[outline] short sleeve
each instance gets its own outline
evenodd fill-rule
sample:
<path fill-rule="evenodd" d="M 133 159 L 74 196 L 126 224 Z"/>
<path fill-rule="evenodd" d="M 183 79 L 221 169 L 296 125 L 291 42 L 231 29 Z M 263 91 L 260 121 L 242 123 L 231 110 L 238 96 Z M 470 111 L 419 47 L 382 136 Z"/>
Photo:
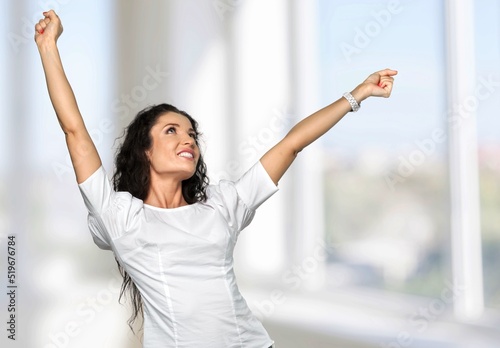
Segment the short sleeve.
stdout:
<path fill-rule="evenodd" d="M 223 180 L 219 184 L 210 188 L 209 193 L 209 198 L 215 203 L 227 222 L 231 231 L 235 237 L 251 222 L 255 214 L 256 209 L 265 201 L 275 193 L 278 189 L 259 161 L 246 172 L 240 179 L 235 182 Z"/>
<path fill-rule="evenodd" d="M 276 192 L 278 191 L 278 187 L 274 183 L 259 160 L 255 165 L 246 172 L 235 184 L 235 186 L 239 196 L 248 208 L 255 211 L 259 206 L 269 198 Z"/>
<path fill-rule="evenodd" d="M 79 188 L 89 213 L 88 218 L 89 229 L 96 244 L 102 249 L 111 250 L 111 240 L 109 231 L 104 222 L 102 216 L 109 208 L 113 201 L 115 193 L 111 185 L 111 183 L 103 167 L 101 166 L 92 175 L 79 185 Z"/>
<path fill-rule="evenodd" d="M 84 202 L 89 212 L 94 215 L 102 215 L 108 208 L 113 197 L 114 191 L 111 185 L 111 183 L 102 165 L 88 178 L 83 183 L 79 184 L 79 188 L 84 200 Z"/>

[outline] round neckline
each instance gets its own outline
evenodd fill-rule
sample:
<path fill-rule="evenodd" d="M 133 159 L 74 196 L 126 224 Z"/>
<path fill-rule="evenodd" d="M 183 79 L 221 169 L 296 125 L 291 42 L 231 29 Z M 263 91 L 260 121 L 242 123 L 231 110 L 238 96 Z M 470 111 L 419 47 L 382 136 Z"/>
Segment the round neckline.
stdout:
<path fill-rule="evenodd" d="M 197 201 L 196 203 L 190 204 L 187 205 L 174 208 L 162 208 L 143 203 L 144 207 L 146 207 L 150 209 L 164 212 L 173 211 L 179 211 L 187 209 L 189 209 L 198 203 Z"/>

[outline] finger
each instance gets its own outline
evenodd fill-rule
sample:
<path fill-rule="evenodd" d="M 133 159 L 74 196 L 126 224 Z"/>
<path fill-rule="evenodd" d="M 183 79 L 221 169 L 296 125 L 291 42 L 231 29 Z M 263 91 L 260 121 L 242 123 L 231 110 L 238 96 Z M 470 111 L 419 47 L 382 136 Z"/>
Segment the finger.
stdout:
<path fill-rule="evenodd" d="M 42 34 L 44 33 L 44 29 L 38 22 L 35 26 L 36 33 Z"/>
<path fill-rule="evenodd" d="M 37 25 L 40 28 L 38 29 L 37 29 L 40 34 L 43 34 L 47 26 L 47 24 L 42 18 Z"/>
<path fill-rule="evenodd" d="M 380 79 L 385 80 L 394 80 L 394 77 L 386 75 L 382 75 L 381 77 L 380 75 Z"/>
<path fill-rule="evenodd" d="M 387 81 L 380 81 L 378 84 L 379 87 L 384 88 L 387 86 Z"/>
<path fill-rule="evenodd" d="M 382 76 L 380 79 L 381 82 L 390 82 L 388 81 L 393 82 L 394 80 L 394 78 L 389 76 Z"/>
<path fill-rule="evenodd" d="M 385 90 L 390 89 L 392 88 L 392 84 L 387 82 L 383 82 L 379 84 L 379 88 L 380 87 Z"/>
<path fill-rule="evenodd" d="M 394 81 L 391 79 L 384 79 L 382 80 L 381 80 L 379 84 L 381 84 L 385 86 L 390 85 L 392 85 Z"/>
<path fill-rule="evenodd" d="M 381 70 L 377 72 L 379 75 L 384 76 L 393 76 L 398 74 L 398 71 L 387 68 L 388 69 Z"/>
<path fill-rule="evenodd" d="M 381 83 L 377 84 L 385 91 L 385 95 L 388 97 L 391 93 L 393 84 L 394 83 L 394 79 L 392 77 L 390 78 L 386 78 L 379 82 Z"/>
<path fill-rule="evenodd" d="M 386 91 L 386 95 L 387 97 L 390 96 L 391 92 L 392 92 L 393 84 L 389 82 L 389 84 L 388 82 L 384 89 Z"/>
<path fill-rule="evenodd" d="M 48 23 L 44 21 L 46 20 L 45 19 L 41 19 L 38 23 L 42 28 L 43 29 L 45 29 Z"/>
<path fill-rule="evenodd" d="M 48 10 L 50 11 L 43 12 L 44 17 L 49 18 L 51 20 L 56 19 L 57 17 L 57 15 L 54 10 Z"/>
<path fill-rule="evenodd" d="M 393 87 L 392 83 L 386 83 L 384 86 L 384 90 L 388 91 L 390 94 L 391 89 L 392 91 L 392 85 Z"/>

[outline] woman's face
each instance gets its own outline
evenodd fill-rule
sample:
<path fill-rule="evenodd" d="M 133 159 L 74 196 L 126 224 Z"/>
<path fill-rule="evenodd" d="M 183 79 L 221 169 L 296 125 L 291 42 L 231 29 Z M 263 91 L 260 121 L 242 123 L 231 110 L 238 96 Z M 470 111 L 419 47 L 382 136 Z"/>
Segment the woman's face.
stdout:
<path fill-rule="evenodd" d="M 199 149 L 197 145 L 197 134 L 193 129 L 190 120 L 186 117 L 180 114 L 173 112 L 168 112 L 158 117 L 156 124 L 151 129 L 150 134 L 152 141 L 151 147 L 146 153 L 149 159 L 151 171 L 159 176 L 174 178 L 180 181 L 188 179 L 194 175 L 200 155 Z"/>

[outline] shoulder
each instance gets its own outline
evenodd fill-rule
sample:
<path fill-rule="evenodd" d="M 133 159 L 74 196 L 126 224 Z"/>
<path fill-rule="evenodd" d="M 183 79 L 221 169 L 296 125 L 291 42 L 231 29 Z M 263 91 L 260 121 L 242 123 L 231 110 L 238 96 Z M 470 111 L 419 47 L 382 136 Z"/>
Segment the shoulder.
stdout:
<path fill-rule="evenodd" d="M 250 168 L 236 181 L 222 180 L 217 185 L 209 185 L 207 189 L 207 200 L 215 200 L 227 203 L 235 203 L 239 200 L 251 209 L 255 209 L 262 203 L 275 193 L 278 189 L 265 170 L 259 160 Z"/>
<path fill-rule="evenodd" d="M 231 198 L 237 196 L 237 191 L 235 187 L 235 182 L 227 180 L 222 180 L 216 184 L 212 184 L 207 187 L 206 192 L 207 199 L 205 203 L 209 205 L 212 203 L 216 204 Z"/>
<path fill-rule="evenodd" d="M 101 166 L 83 182 L 78 185 L 90 213 L 94 215 L 101 215 L 107 212 L 117 213 L 122 211 L 126 211 L 129 213 L 132 211 L 138 211 L 143 208 L 143 201 L 133 196 L 129 192 L 121 191 L 115 191 L 111 182 L 103 166 Z"/>

